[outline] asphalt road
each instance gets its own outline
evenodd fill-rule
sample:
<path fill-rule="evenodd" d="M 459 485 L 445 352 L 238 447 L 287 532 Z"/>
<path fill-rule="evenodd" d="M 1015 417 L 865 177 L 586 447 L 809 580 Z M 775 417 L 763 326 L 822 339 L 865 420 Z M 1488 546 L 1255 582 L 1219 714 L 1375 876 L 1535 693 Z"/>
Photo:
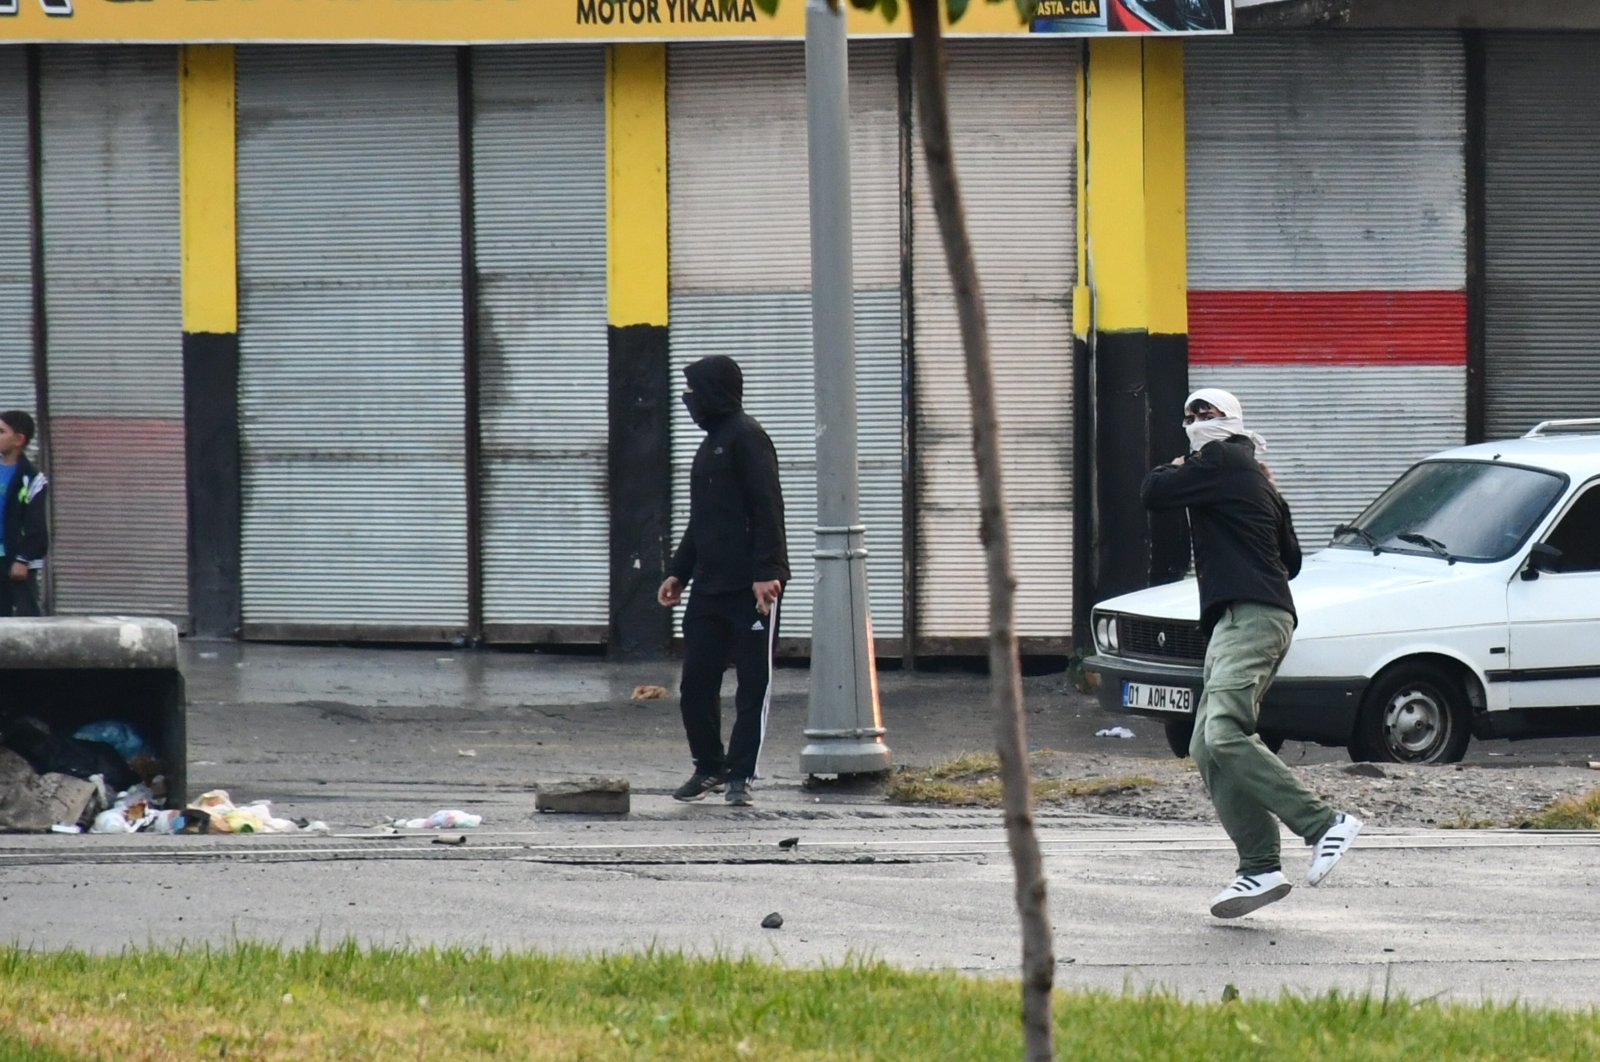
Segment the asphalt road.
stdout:
<path fill-rule="evenodd" d="M 562 821 L 533 832 L 474 830 L 463 847 L 432 844 L 430 837 L 51 838 L 0 847 L 0 935 L 29 946 L 114 951 L 129 945 L 250 939 L 287 943 L 354 939 L 391 945 L 444 944 L 593 953 L 652 947 L 761 956 L 792 964 L 838 964 L 854 956 L 977 974 L 1013 974 L 1019 960 L 1010 866 L 995 815 L 886 813 L 880 808 L 833 806 L 820 813 L 795 802 L 748 813 L 646 797 L 626 821 Z M 1229 982 L 1248 994 L 1342 991 L 1460 999 L 1516 999 L 1571 1006 L 1593 1006 L 1600 979 L 1597 837 L 1503 833 L 1390 832 L 1366 835 L 1328 882 L 1235 923 L 1209 918 L 1204 904 L 1231 868 L 1231 852 L 1216 830 L 1202 827 L 1078 821 L 1046 815 L 1041 823 L 1061 985 L 1116 990 L 1156 987 L 1214 1000 Z M 759 928 L 773 910 L 786 920 L 779 931 Z"/>
<path fill-rule="evenodd" d="M 184 647 L 190 697 L 191 789 L 228 788 L 237 799 L 270 798 L 279 813 L 328 820 L 332 837 L 11 837 L 0 839 L 0 938 L 36 947 L 114 950 L 132 944 L 247 939 L 443 943 L 592 952 L 655 946 L 764 955 L 789 963 L 838 963 L 853 955 L 982 974 L 1015 972 L 1018 949 L 1009 860 L 997 814 L 888 807 L 849 784 L 807 788 L 797 762 L 806 707 L 806 672 L 781 670 L 757 808 L 676 804 L 665 795 L 687 769 L 673 700 L 628 700 L 636 684 L 676 685 L 672 665 L 616 665 L 557 655 L 298 648 L 201 643 Z M 1600 990 L 1600 836 L 1521 832 L 1369 831 L 1329 882 L 1233 924 L 1210 919 L 1206 902 L 1233 872 L 1231 849 L 1216 826 L 1145 823 L 1047 812 L 1039 817 L 1056 925 L 1060 984 L 1117 990 L 1157 985 L 1212 999 L 1230 982 L 1248 994 L 1332 989 L 1593 1005 Z M 897 763 L 927 763 L 992 744 L 986 679 L 965 673 L 884 673 L 883 712 Z M 1030 741 L 1043 747 L 1168 754 L 1155 729 L 1104 715 L 1056 674 L 1028 680 Z M 626 776 L 634 787 L 633 813 L 623 819 L 538 815 L 531 785 L 591 773 Z M 384 835 L 379 824 L 444 807 L 481 811 L 487 821 L 460 846 L 433 844 L 433 834 Z M 1589 741 L 1477 748 L 1475 756 L 1511 764 L 1596 759 Z M 1123 722 L 1135 739 L 1095 738 L 1095 730 Z M 1291 874 L 1304 872 L 1304 848 L 1288 845 Z M 759 928 L 769 911 L 784 915 L 782 930 Z"/>

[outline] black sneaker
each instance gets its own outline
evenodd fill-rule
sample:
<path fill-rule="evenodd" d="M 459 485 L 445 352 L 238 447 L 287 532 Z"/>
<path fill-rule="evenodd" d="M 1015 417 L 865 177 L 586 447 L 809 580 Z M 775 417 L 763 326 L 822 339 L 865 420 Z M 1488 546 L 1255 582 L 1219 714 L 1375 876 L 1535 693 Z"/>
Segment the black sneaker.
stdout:
<path fill-rule="evenodd" d="M 747 807 L 752 805 L 752 799 L 749 779 L 728 779 L 725 799 L 728 805 L 738 807 Z"/>
<path fill-rule="evenodd" d="M 672 795 L 675 800 L 686 802 L 698 801 L 709 793 L 721 790 L 725 781 L 725 774 L 696 771 L 687 781 L 675 790 Z"/>

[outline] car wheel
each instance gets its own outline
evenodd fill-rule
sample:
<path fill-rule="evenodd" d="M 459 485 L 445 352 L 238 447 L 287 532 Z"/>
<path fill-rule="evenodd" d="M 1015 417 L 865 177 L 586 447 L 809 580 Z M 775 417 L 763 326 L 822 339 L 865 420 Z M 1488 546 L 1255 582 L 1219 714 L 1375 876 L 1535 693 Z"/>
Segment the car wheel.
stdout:
<path fill-rule="evenodd" d="M 1352 759 L 1386 762 L 1430 764 L 1458 762 L 1462 757 L 1470 739 L 1470 709 L 1460 683 L 1437 665 L 1403 662 L 1382 673 L 1369 689 L 1360 710 L 1351 747 Z"/>
<path fill-rule="evenodd" d="M 1164 722 L 1165 733 L 1169 747 L 1175 756 L 1182 758 L 1188 756 L 1194 725 L 1193 717 L 1189 716 L 1182 719 Z"/>

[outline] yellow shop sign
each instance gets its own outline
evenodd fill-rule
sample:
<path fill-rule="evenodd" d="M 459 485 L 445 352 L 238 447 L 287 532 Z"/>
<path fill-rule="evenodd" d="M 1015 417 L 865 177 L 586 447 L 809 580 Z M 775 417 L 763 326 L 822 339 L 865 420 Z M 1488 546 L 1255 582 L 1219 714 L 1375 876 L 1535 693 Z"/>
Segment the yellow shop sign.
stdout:
<path fill-rule="evenodd" d="M 0 0 L 0 43 L 97 42 L 156 43 L 253 42 L 476 43 L 803 39 L 806 0 L 784 0 L 776 16 L 765 15 L 753 0 Z M 1103 7 L 1137 0 L 1051 0 L 1031 25 L 1021 22 L 1012 3 L 992 4 L 975 1 L 951 32 L 956 36 L 1022 36 L 1104 33 L 1110 28 Z M 852 36 L 904 36 L 910 32 L 905 4 L 893 23 L 875 13 L 848 11 Z M 1205 0 L 1225 8 L 1227 0 Z"/>

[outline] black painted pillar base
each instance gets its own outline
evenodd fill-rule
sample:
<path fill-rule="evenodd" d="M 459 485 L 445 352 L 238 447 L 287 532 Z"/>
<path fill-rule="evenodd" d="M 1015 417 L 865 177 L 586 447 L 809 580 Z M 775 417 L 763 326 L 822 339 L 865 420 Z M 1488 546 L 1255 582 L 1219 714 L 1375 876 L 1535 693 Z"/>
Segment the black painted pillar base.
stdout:
<path fill-rule="evenodd" d="M 660 659 L 671 653 L 672 613 L 655 601 L 658 588 L 665 576 L 671 549 L 671 419 L 674 394 L 670 377 L 667 327 L 653 325 L 634 325 L 609 328 L 609 460 L 611 633 L 608 654 L 617 659 Z"/>
<path fill-rule="evenodd" d="M 242 605 L 241 570 L 242 484 L 238 406 L 239 342 L 237 333 L 186 333 L 182 336 L 189 543 L 189 591 L 192 633 L 202 637 L 238 637 Z"/>
<path fill-rule="evenodd" d="M 1187 337 L 1132 331 L 1096 334 L 1092 344 L 1091 558 L 1088 568 L 1091 601 L 1181 578 L 1187 572 L 1190 551 L 1186 516 L 1181 512 L 1155 514 L 1144 510 L 1139 489 L 1148 470 L 1185 452 L 1186 443 L 1181 421 L 1183 400 L 1188 394 Z"/>

